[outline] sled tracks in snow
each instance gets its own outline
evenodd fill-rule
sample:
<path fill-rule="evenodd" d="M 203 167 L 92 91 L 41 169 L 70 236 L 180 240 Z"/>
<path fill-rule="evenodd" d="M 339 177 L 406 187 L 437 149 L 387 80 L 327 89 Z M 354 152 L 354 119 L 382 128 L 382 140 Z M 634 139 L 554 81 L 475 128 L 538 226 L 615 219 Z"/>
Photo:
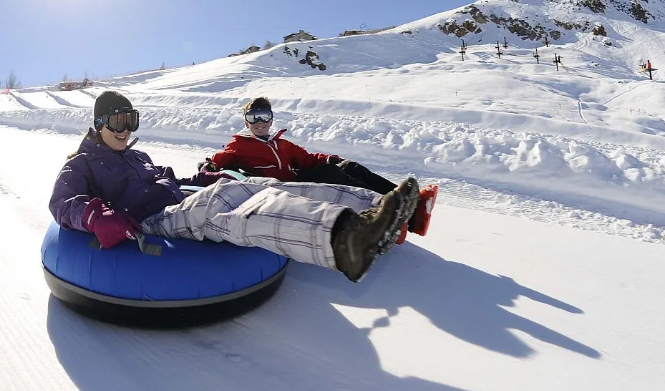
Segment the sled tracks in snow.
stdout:
<path fill-rule="evenodd" d="M 417 180 L 422 184 L 435 182 L 440 186 L 436 204 L 468 209 L 483 211 L 596 232 L 635 239 L 645 242 L 665 244 L 665 217 L 651 210 L 641 209 L 633 205 L 629 206 L 615 202 L 569 193 L 557 193 L 545 190 L 538 190 L 503 184 L 491 185 L 480 181 L 474 182 L 468 179 L 434 178 L 421 177 Z M 446 220 L 444 215 L 438 221 L 455 224 Z M 398 180 L 397 176 L 391 179 Z"/>
<path fill-rule="evenodd" d="M 441 181 L 438 202 L 457 207 L 481 210 L 580 229 L 631 238 L 654 243 L 663 243 L 665 232 L 665 216 L 659 216 L 649 210 L 641 210 L 632 205 L 628 209 L 623 205 L 605 200 L 594 199 L 569 193 L 559 194 L 542 191 L 543 196 L 533 196 L 509 190 L 497 190 L 487 187 L 448 179 Z"/>
<path fill-rule="evenodd" d="M 18 95 L 10 91 L 9 94 L 12 98 L 22 106 L 28 109 L 33 110 L 39 109 L 38 107 L 32 104 Z"/>
<path fill-rule="evenodd" d="M 82 108 L 85 106 L 76 105 L 53 93 L 49 91 L 46 91 L 47 95 L 48 95 L 52 98 L 59 104 L 66 107 L 73 108 Z"/>

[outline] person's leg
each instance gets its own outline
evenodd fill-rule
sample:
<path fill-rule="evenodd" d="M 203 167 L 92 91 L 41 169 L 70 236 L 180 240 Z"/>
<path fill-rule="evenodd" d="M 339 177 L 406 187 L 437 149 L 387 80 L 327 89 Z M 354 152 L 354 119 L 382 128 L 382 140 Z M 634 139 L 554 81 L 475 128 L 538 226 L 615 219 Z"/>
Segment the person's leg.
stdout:
<path fill-rule="evenodd" d="M 273 178 L 260 178 L 256 177 L 247 179 L 247 180 L 288 191 L 294 194 L 318 200 L 327 201 L 348 206 L 358 213 L 365 213 L 370 208 L 378 204 L 381 199 L 380 194 L 365 188 L 359 189 L 355 189 L 340 185 L 326 185 L 322 186 L 312 183 L 311 184 L 290 182 L 281 182 Z M 405 221 L 403 227 L 400 227 L 400 234 L 396 237 L 387 241 L 379 250 L 379 254 L 385 254 L 393 244 L 401 244 L 404 242 L 407 230 L 424 235 L 429 224 L 429 217 L 427 220 L 424 232 L 411 230 L 411 225 Z M 419 210 L 426 199 L 422 196 L 429 186 L 424 189 L 420 189 L 420 198 L 416 200 Z M 406 220 L 411 219 L 413 222 L 417 222 L 416 227 L 422 221 L 420 214 L 418 219 L 414 219 L 415 211 L 408 216 Z"/>
<path fill-rule="evenodd" d="M 167 237 L 174 237 L 198 240 L 208 239 L 217 242 L 226 241 L 242 246 L 258 246 L 289 257 L 301 262 L 313 263 L 328 268 L 336 268 L 330 243 L 332 227 L 338 216 L 346 207 L 299 197 L 285 191 L 255 183 L 221 180 L 189 197 L 179 204 L 166 207 L 163 213 L 149 217 L 141 223 L 145 232 Z"/>
<path fill-rule="evenodd" d="M 335 184 L 358 187 L 364 188 L 368 188 L 366 184 L 344 172 L 342 168 L 336 165 L 328 164 L 321 164 L 316 166 L 299 172 L 294 181 L 299 182 L 311 182 L 318 183 Z"/>
<path fill-rule="evenodd" d="M 345 160 L 337 165 L 341 168 L 344 173 L 358 181 L 364 183 L 364 187 L 379 193 L 382 194 L 386 194 L 396 188 L 397 185 L 377 174 L 376 174 L 362 165 L 353 161 Z"/>
<path fill-rule="evenodd" d="M 274 178 L 256 177 L 246 178 L 245 182 L 257 184 L 286 191 L 297 196 L 300 196 L 319 201 L 325 201 L 346 206 L 358 212 L 374 206 L 378 205 L 382 197 L 382 195 L 366 188 L 358 188 L 356 186 L 340 184 L 318 183 L 309 181 L 303 182 L 282 182 Z"/>
<path fill-rule="evenodd" d="M 404 228 L 402 234 L 397 240 L 397 244 L 402 244 L 405 240 L 407 230 L 422 236 L 426 235 L 431 217 L 431 212 L 435 205 L 438 192 L 438 185 L 426 185 L 420 189 L 420 199 L 416 210 Z M 396 187 L 396 185 L 382 177 L 372 172 L 364 166 L 352 161 L 346 160 L 338 164 L 348 175 L 365 183 L 364 187 L 375 191 L 379 193 L 384 194 Z"/>
<path fill-rule="evenodd" d="M 327 268 L 336 269 L 335 261 L 331 243 L 331 231 L 339 215 L 346 209 L 361 211 L 376 205 L 381 201 L 382 196 L 368 190 L 336 185 L 326 185 L 310 183 L 283 183 L 270 178 L 249 178 L 244 181 L 234 181 L 223 179 L 193 195 L 189 196 L 180 204 L 166 207 L 162 213 L 149 217 L 142 222 L 144 232 L 161 236 L 199 240 L 226 241 L 242 246 L 258 246 L 301 262 L 316 264 Z"/>
<path fill-rule="evenodd" d="M 208 239 L 216 242 L 227 241 L 242 246 L 257 246 L 305 263 L 310 263 L 343 272 L 351 281 L 357 282 L 361 280 L 382 249 L 387 251 L 394 242 L 400 227 L 414 211 L 417 201 L 418 186 L 414 179 L 410 178 L 401 184 L 399 188 L 383 197 L 373 192 L 363 189 L 307 183 L 282 183 L 273 179 L 270 187 L 250 180 L 232 181 L 223 179 L 184 200 L 180 204 L 166 207 L 162 212 L 144 220 L 141 225 L 145 233 L 174 238 L 184 238 L 198 240 Z M 377 199 L 381 200 L 379 206 L 356 213 L 348 206 L 331 203 L 332 200 L 342 200 L 360 210 L 365 205 L 376 204 Z M 312 195 L 326 200 L 313 200 L 294 193 Z M 255 178 L 256 181 L 271 182 L 269 178 Z"/>

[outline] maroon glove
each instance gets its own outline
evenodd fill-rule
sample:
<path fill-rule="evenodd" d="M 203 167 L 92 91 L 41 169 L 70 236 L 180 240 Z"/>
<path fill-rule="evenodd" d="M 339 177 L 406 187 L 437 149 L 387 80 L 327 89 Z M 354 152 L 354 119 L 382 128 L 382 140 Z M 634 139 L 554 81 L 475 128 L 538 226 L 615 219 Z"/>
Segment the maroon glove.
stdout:
<path fill-rule="evenodd" d="M 202 172 L 198 174 L 198 179 L 203 187 L 206 187 L 217 182 L 220 178 L 224 178 L 228 179 L 237 180 L 236 178 L 228 174 L 224 173 L 220 171 L 221 172 Z"/>
<path fill-rule="evenodd" d="M 116 211 L 107 207 L 100 198 L 94 198 L 88 204 L 83 215 L 83 227 L 90 232 L 94 233 L 103 248 L 110 248 L 118 244 L 127 239 L 136 239 L 135 234 L 136 231 L 141 232 L 141 227 L 139 223 L 126 213 Z"/>

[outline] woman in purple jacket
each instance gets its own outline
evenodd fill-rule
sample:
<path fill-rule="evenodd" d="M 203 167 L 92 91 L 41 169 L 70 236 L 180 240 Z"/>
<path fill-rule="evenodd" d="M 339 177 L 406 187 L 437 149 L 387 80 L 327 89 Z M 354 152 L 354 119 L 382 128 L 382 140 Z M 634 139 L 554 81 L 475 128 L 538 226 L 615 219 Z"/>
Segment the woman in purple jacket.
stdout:
<path fill-rule="evenodd" d="M 418 184 L 413 178 L 408 178 L 395 189 L 384 196 L 369 190 L 339 185 L 282 182 L 269 178 L 249 178 L 243 181 L 237 181 L 220 172 L 198 173 L 191 178 L 177 179 L 171 167 L 156 166 L 146 153 L 132 149 L 138 138 L 129 143 L 130 134 L 139 128 L 139 114 L 127 98 L 117 92 L 106 91 L 97 98 L 94 108 L 94 127 L 89 130 L 74 156 L 69 159 L 61 170 L 55 184 L 49 207 L 57 223 L 64 229 L 75 229 L 94 233 L 104 248 L 110 248 L 126 239 L 135 239 L 136 231 L 171 238 L 186 238 L 196 240 L 228 241 L 240 246 L 258 246 L 299 261 L 341 271 L 352 281 L 357 282 L 364 276 L 378 254 L 386 253 L 397 239 L 399 229 L 413 214 L 418 199 Z M 206 188 L 186 198 L 180 189 L 180 185 L 198 185 Z"/>

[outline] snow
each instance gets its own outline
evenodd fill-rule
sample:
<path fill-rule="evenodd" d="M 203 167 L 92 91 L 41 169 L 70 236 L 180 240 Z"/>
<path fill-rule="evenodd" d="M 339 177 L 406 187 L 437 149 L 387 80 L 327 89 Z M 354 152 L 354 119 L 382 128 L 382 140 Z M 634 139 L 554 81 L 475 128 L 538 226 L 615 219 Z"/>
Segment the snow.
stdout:
<path fill-rule="evenodd" d="M 0 390 L 279 389 L 429 390 L 654 390 L 663 385 L 665 295 L 660 276 L 664 274 L 665 195 L 665 88 L 659 71 L 651 82 L 636 64 L 648 58 L 658 69 L 665 61 L 662 21 L 643 24 L 611 10 L 605 15 L 575 10 L 570 3 L 531 2 L 492 1 L 475 4 L 480 8 L 552 26 L 550 19 L 601 22 L 610 32 L 611 48 L 589 34 L 566 32 L 557 44 L 548 48 L 498 29 L 470 38 L 464 62 L 457 52 L 461 40 L 441 33 L 436 24 L 469 16 L 445 12 L 376 35 L 334 38 L 287 45 L 299 49 L 299 58 L 285 54 L 283 44 L 266 51 L 180 68 L 95 80 L 93 89 L 61 92 L 45 86 L 0 93 L 0 131 L 4 135 L 0 155 L 0 236 L 5 238 L 0 255 Z M 108 88 L 123 91 L 141 112 L 138 148 L 147 151 L 157 164 L 171 165 L 180 177 L 190 176 L 204 157 L 209 156 L 244 127 L 240 107 L 251 97 L 268 95 L 276 111 L 274 130 L 289 128 L 285 136 L 314 152 L 334 153 L 360 162 L 395 181 L 412 174 L 421 182 L 441 186 L 428 236 L 408 235 L 407 242 L 381 257 L 361 284 L 352 284 L 340 275 L 314 266 L 292 263 L 279 293 L 256 311 L 213 326 L 174 331 L 133 330 L 94 322 L 73 313 L 51 296 L 40 271 L 40 244 L 51 217 L 47 205 L 56 174 L 91 122 L 95 96 Z M 324 72 L 298 63 L 310 45 L 327 68 Z M 499 60 L 493 46 L 506 35 L 511 45 Z M 564 67 L 558 73 L 548 58 L 561 54 Z M 650 3 L 652 13 L 662 15 L 665 7 Z M 542 61 L 536 65 L 531 53 L 538 46 Z"/>

